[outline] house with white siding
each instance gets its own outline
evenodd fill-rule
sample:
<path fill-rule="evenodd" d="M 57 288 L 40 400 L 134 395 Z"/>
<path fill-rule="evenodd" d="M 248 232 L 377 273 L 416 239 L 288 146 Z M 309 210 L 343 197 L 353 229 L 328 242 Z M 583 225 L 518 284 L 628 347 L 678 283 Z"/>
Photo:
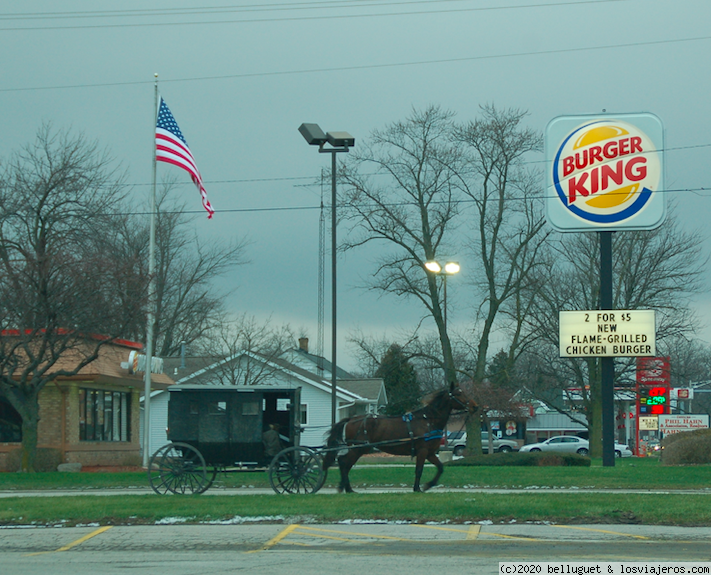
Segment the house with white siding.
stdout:
<path fill-rule="evenodd" d="M 235 386 L 265 385 L 283 388 L 301 388 L 300 422 L 302 427 L 301 445 L 320 446 L 325 444 L 324 434 L 330 429 L 332 400 L 331 363 L 304 351 L 304 342 L 300 342 L 300 350 L 291 350 L 277 357 L 271 357 L 250 351 L 243 351 L 227 358 L 168 358 L 164 360 L 166 371 L 175 381 L 177 385 L 216 385 Z M 337 407 L 336 420 L 363 413 L 378 413 L 388 404 L 383 379 L 358 378 L 337 367 L 336 403 Z M 166 431 L 169 393 L 165 391 L 152 393 L 150 404 L 150 454 L 168 442 Z M 321 374 L 319 364 L 328 366 Z"/>

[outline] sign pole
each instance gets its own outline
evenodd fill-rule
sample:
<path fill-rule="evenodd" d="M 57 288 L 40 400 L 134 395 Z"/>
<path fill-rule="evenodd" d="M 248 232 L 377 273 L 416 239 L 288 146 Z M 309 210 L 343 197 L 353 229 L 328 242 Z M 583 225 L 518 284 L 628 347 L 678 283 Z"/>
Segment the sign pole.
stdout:
<path fill-rule="evenodd" d="M 615 467 L 614 436 L 614 357 L 601 357 L 601 366 L 602 418 L 602 458 L 603 466 Z M 607 231 L 599 231 L 600 243 L 600 310 L 613 310 L 612 261 L 612 231 Z"/>
<path fill-rule="evenodd" d="M 639 418 L 640 418 L 639 400 L 640 394 L 640 387 L 638 378 L 636 376 L 635 389 L 635 405 L 634 409 L 635 415 L 635 455 L 639 457 L 641 456 L 639 444 L 640 440 Z"/>

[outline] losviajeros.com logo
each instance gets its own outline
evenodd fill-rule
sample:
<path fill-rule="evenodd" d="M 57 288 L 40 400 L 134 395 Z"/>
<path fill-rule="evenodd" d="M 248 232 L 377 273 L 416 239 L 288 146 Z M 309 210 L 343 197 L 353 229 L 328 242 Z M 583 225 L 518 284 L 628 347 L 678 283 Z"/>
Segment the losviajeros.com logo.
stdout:
<path fill-rule="evenodd" d="M 624 222 L 641 212 L 649 203 L 653 195 L 659 188 L 662 168 L 658 152 L 650 137 L 636 126 L 624 121 L 611 119 L 591 121 L 579 126 L 566 136 L 556 151 L 552 166 L 552 179 L 556 195 L 566 210 L 592 225 L 607 226 Z"/>

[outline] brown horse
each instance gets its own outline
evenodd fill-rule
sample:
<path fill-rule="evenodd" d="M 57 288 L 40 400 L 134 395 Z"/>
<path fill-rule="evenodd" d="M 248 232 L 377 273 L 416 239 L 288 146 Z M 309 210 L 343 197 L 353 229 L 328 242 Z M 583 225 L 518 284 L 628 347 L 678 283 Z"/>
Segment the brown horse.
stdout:
<path fill-rule="evenodd" d="M 350 470 L 360 457 L 377 449 L 384 452 L 397 455 L 409 455 L 416 458 L 414 492 L 424 491 L 436 485 L 443 472 L 443 466 L 437 455 L 446 424 L 453 409 L 458 408 L 473 413 L 477 408 L 476 403 L 468 397 L 458 386 L 451 390 L 445 389 L 436 393 L 426 406 L 403 416 L 392 416 L 362 415 L 344 419 L 333 426 L 328 436 L 323 466 L 325 474 L 337 458 L 341 475 L 339 491 L 353 492 L 349 479 Z M 425 460 L 436 466 L 436 476 L 421 489 L 420 482 Z M 347 450 L 346 454 L 338 455 L 343 450 Z"/>

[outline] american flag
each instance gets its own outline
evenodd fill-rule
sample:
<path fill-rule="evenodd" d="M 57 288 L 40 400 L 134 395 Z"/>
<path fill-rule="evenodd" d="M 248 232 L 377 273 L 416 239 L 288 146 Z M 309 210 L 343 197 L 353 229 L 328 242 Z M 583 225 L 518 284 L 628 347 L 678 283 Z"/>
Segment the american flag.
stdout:
<path fill-rule="evenodd" d="M 156 160 L 173 164 L 187 171 L 200 192 L 203 206 L 208 213 L 208 219 L 213 217 L 214 211 L 207 198 L 207 193 L 204 187 L 202 179 L 190 149 L 165 101 L 161 98 L 156 127 Z"/>

